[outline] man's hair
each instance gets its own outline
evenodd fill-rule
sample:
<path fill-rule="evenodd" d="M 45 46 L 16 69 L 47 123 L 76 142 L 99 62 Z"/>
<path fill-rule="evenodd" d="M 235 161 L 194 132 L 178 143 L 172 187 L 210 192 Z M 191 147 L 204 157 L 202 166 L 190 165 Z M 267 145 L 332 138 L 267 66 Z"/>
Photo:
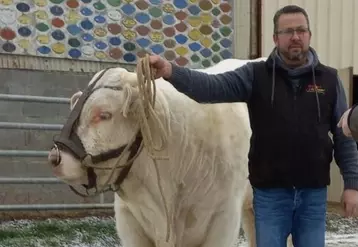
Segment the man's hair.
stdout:
<path fill-rule="evenodd" d="M 308 29 L 310 29 L 310 25 L 308 15 L 306 11 L 302 8 L 296 5 L 288 5 L 278 10 L 275 14 L 273 18 L 274 29 L 274 33 L 276 33 L 278 28 L 278 23 L 279 17 L 283 14 L 287 14 L 302 13 L 305 17 L 308 25 Z"/>

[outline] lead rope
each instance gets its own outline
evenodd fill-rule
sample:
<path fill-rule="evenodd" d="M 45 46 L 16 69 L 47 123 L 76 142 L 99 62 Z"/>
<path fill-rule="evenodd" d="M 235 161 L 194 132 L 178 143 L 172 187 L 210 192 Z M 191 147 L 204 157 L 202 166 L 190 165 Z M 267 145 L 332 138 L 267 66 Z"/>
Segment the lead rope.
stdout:
<path fill-rule="evenodd" d="M 141 131 L 143 138 L 144 145 L 147 149 L 149 154 L 153 160 L 157 177 L 157 184 L 159 188 L 163 203 L 167 220 L 166 242 L 168 242 L 170 238 L 171 228 L 171 219 L 169 216 L 169 212 L 167 204 L 164 195 L 163 189 L 161 185 L 161 178 L 157 162 L 158 159 L 169 159 L 169 157 L 154 155 L 155 151 L 162 151 L 167 146 L 168 134 L 163 124 L 159 118 L 158 114 L 154 111 L 156 95 L 155 74 L 153 69 L 150 65 L 149 59 L 149 55 L 147 53 L 146 56 L 140 60 L 140 61 L 137 65 L 137 76 L 140 99 L 140 112 L 139 117 L 141 118 L 140 123 Z M 161 140 L 162 146 L 156 147 L 153 140 L 152 135 L 148 121 L 154 121 L 153 126 L 158 127 L 159 132 L 159 136 Z"/>

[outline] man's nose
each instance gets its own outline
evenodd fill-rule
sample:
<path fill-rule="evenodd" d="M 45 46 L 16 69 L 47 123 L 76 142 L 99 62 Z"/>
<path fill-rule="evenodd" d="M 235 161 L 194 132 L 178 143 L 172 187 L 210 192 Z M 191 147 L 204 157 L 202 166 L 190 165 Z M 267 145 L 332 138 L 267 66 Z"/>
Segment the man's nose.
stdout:
<path fill-rule="evenodd" d="M 292 36 L 291 39 L 294 40 L 299 40 L 300 38 L 296 31 L 294 31 Z"/>

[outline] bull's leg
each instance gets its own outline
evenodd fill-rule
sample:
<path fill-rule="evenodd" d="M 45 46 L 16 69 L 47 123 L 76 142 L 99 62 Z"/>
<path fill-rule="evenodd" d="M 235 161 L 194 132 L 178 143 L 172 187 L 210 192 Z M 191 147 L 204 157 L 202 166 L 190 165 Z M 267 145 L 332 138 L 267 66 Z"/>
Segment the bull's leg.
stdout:
<path fill-rule="evenodd" d="M 255 222 L 254 213 L 252 205 L 253 193 L 250 184 L 247 188 L 246 192 L 243 206 L 242 219 L 242 227 L 244 231 L 245 235 L 245 237 L 248 243 L 248 247 L 256 247 L 256 241 Z"/>
<path fill-rule="evenodd" d="M 115 199 L 114 206 L 115 212 L 116 230 L 119 237 L 121 241 L 121 245 L 124 247 L 154 247 L 153 243 L 148 239 L 142 228 L 138 222 L 134 217 L 130 211 L 124 206 L 120 205 L 119 199 L 117 194 L 115 192 Z"/>
<path fill-rule="evenodd" d="M 237 240 L 240 227 L 242 210 L 240 210 L 241 206 L 242 206 L 242 202 L 238 202 L 232 201 L 234 202 L 229 203 L 228 207 L 224 210 L 214 215 L 211 221 L 210 227 L 208 231 L 204 243 L 199 247 L 212 247 L 227 246 L 229 247 L 234 245 Z"/>
<path fill-rule="evenodd" d="M 287 247 L 293 247 L 292 237 L 291 233 L 288 237 L 287 242 Z"/>
<path fill-rule="evenodd" d="M 242 227 L 244 231 L 245 235 L 245 237 L 248 243 L 248 247 L 256 247 L 256 243 L 255 224 L 253 209 L 251 208 L 244 209 L 246 208 L 243 209 L 242 218 Z"/>

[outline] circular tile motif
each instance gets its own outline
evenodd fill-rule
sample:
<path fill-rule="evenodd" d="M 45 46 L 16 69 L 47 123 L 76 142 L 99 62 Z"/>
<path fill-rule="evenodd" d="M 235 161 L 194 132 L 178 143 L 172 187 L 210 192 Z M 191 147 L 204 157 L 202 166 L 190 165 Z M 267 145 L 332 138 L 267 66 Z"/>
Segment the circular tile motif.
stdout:
<path fill-rule="evenodd" d="M 112 37 L 109 39 L 109 43 L 114 46 L 117 46 L 121 44 L 121 39 L 118 37 Z"/>
<path fill-rule="evenodd" d="M 115 23 L 110 23 L 112 24 L 108 24 L 107 27 L 108 31 L 112 34 L 115 35 L 120 33 L 121 31 L 121 26 Z"/>
<path fill-rule="evenodd" d="M 0 36 L 5 40 L 13 40 L 16 36 L 16 34 L 12 29 L 8 28 L 4 27 L 6 28 L 0 29 Z"/>
<path fill-rule="evenodd" d="M 26 13 L 24 12 L 29 12 L 30 8 L 30 6 L 26 3 L 21 2 L 17 4 L 16 5 L 16 9 L 21 12 Z"/>
<path fill-rule="evenodd" d="M 51 49 L 49 47 L 45 46 L 41 46 L 37 48 L 37 51 L 41 54 L 46 55 L 50 53 L 51 51 Z"/>
<path fill-rule="evenodd" d="M 109 52 L 109 56 L 113 58 L 114 59 L 120 59 L 122 56 L 123 55 L 121 50 L 118 48 L 112 48 Z"/>
<path fill-rule="evenodd" d="M 77 59 L 80 57 L 81 57 L 82 54 L 80 50 L 76 49 L 70 49 L 68 53 L 70 57 Z"/>
<path fill-rule="evenodd" d="M 136 56 L 132 53 L 126 53 L 123 57 L 123 59 L 127 62 L 132 62 L 136 61 Z"/>
<path fill-rule="evenodd" d="M 57 5 L 55 5 L 51 7 L 50 10 L 51 14 L 53 14 L 55 16 L 60 16 L 64 14 L 64 12 L 63 8 Z"/>
<path fill-rule="evenodd" d="M 20 27 L 18 30 L 18 34 L 23 37 L 29 37 L 32 33 L 32 31 L 27 27 Z"/>
<path fill-rule="evenodd" d="M 115 0 L 35 0 L 33 4 L 23 0 L 18 0 L 13 4 L 12 9 L 16 14 L 8 13 L 9 18 L 0 17 L 0 21 L 4 23 L 4 27 L 0 29 L 1 47 L 5 52 L 26 52 L 31 55 L 55 56 L 61 58 L 66 58 L 107 61 L 118 61 L 132 63 L 136 62 L 139 57 L 143 57 L 146 53 L 158 54 L 180 66 L 208 67 L 232 56 L 233 10 L 230 1 L 210 0 Z"/>
<path fill-rule="evenodd" d="M 66 48 L 64 44 L 60 43 L 56 43 L 52 45 L 52 51 L 53 51 L 57 54 L 63 54 L 65 52 Z"/>
<path fill-rule="evenodd" d="M 59 18 L 53 18 L 51 22 L 52 26 L 56 27 L 57 28 L 62 28 L 65 24 L 63 20 Z"/>
<path fill-rule="evenodd" d="M 146 0 L 138 0 L 140 1 L 136 1 L 135 4 L 139 10 L 145 10 L 147 9 L 149 5 Z"/>

